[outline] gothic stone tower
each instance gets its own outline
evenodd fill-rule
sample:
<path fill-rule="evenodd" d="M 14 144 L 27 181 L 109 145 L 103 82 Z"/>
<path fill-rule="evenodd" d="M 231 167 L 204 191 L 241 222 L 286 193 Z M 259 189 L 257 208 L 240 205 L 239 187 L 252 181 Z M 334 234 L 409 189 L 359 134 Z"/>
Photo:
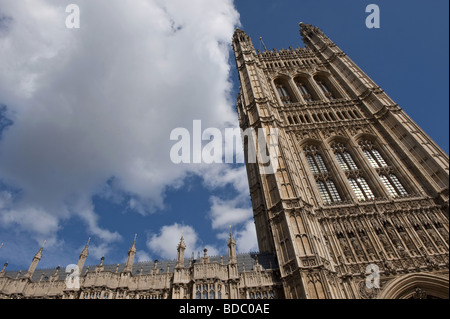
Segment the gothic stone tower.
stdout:
<path fill-rule="evenodd" d="M 300 23 L 301 35 L 307 48 L 256 52 L 249 36 L 242 30 L 237 29 L 232 42 L 241 84 L 237 105 L 241 129 L 278 128 L 278 168 L 274 174 L 262 174 L 263 163 L 252 164 L 247 160 L 247 170 L 260 251 L 273 253 L 277 256 L 286 298 L 448 298 L 449 238 L 448 204 L 449 200 L 449 158 L 405 112 L 334 43 L 316 26 Z M 380 275 L 380 285 L 375 284 Z"/>

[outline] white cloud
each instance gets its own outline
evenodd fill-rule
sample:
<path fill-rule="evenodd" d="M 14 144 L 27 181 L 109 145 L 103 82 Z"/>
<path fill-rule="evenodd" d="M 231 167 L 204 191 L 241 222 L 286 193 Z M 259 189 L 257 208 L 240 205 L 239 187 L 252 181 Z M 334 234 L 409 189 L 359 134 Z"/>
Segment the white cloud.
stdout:
<path fill-rule="evenodd" d="M 151 261 L 151 258 L 149 254 L 144 251 L 140 250 L 139 249 L 136 253 L 136 262 L 146 262 Z"/>
<path fill-rule="evenodd" d="M 102 228 L 92 202 L 92 196 L 102 192 L 106 182 L 114 178 L 114 192 L 129 194 L 133 199 L 128 205 L 143 215 L 164 207 L 164 191 L 169 186 L 180 186 L 180 181 L 190 172 L 199 170 L 194 166 L 175 166 L 170 161 L 170 131 L 177 127 L 191 128 L 193 119 L 201 119 L 205 127 L 223 128 L 236 120 L 233 110 L 234 101 L 229 102 L 231 86 L 228 60 L 232 35 L 239 18 L 231 0 L 192 0 L 187 4 L 185 0 L 77 1 L 81 11 L 81 28 L 73 30 L 65 28 L 65 2 L 52 0 L 18 1 L 0 1 L 0 11 L 3 18 L 0 27 L 0 104 L 7 105 L 9 117 L 15 122 L 2 135 L 0 142 L 0 180 L 21 191 L 21 196 L 6 208 L 1 208 L 0 227 L 14 226 L 20 231 L 29 231 L 36 240 L 48 236 L 55 238 L 61 221 L 79 216 L 87 225 L 87 232 L 100 238 L 105 244 L 120 240 L 121 236 L 116 231 Z M 232 185 L 244 189 L 236 179 Z M 98 250 L 105 252 L 108 247 L 99 245 Z M 162 248 L 161 253 L 169 255 L 169 251 Z M 176 245 L 169 250 L 176 252 Z"/>
<path fill-rule="evenodd" d="M 257 239 L 256 230 L 253 220 L 250 220 L 245 223 L 245 227 L 240 231 L 239 230 L 236 234 L 236 244 L 238 252 L 243 253 L 250 252 L 254 252 L 258 251 Z"/>
<path fill-rule="evenodd" d="M 188 258 L 191 256 L 192 252 L 197 253 L 207 248 L 209 256 L 214 256 L 218 254 L 218 250 L 210 245 L 201 246 L 202 243 L 197 233 L 193 227 L 175 223 L 172 225 L 162 227 L 159 233 L 151 236 L 147 242 L 147 247 L 156 254 L 166 259 L 176 259 L 177 253 L 177 248 L 182 235 L 186 246 L 185 257 Z"/>
<path fill-rule="evenodd" d="M 237 203 L 238 199 L 224 200 L 214 196 L 211 199 L 212 206 L 211 207 L 210 217 L 212 220 L 212 227 L 215 229 L 221 229 L 240 224 L 252 218 L 252 208 L 241 208 L 237 207 Z"/>

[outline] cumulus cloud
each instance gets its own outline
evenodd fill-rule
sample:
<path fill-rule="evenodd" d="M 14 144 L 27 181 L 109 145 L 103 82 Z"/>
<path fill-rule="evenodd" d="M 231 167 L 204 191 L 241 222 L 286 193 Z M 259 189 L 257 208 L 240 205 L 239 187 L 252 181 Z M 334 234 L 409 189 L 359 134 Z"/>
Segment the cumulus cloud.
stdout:
<path fill-rule="evenodd" d="M 38 240 L 47 237 L 56 238 L 61 221 L 76 217 L 85 222 L 87 232 L 108 243 L 120 240 L 122 236 L 115 230 L 102 227 L 92 202 L 93 195 L 100 194 L 112 198 L 127 198 L 130 209 L 145 215 L 164 208 L 164 195 L 167 187 L 182 185 L 183 178 L 199 169 L 193 166 L 171 164 L 169 133 L 176 127 L 191 127 L 193 119 L 201 119 L 204 125 L 221 129 L 237 121 L 230 95 L 231 86 L 229 58 L 231 37 L 240 18 L 231 0 L 179 0 L 137 0 L 131 1 L 77 0 L 81 13 L 80 29 L 67 29 L 65 7 L 71 1 L 35 0 L 32 5 L 25 1 L 6 1 L 0 0 L 0 105 L 6 105 L 4 116 L 14 123 L 3 130 L 0 141 L 0 181 L 20 191 L 8 199 L 4 195 L 0 201 L 0 228 L 13 226 L 19 231 L 27 231 Z M 152 249 L 158 249 L 158 242 L 170 228 L 153 239 Z M 233 180 L 233 185 L 243 190 L 243 184 L 224 174 L 223 179 Z M 193 246 L 197 248 L 194 234 L 186 228 L 186 236 L 191 238 Z M 179 233 L 170 247 L 171 253 L 175 248 Z M 109 190 L 104 194 L 105 185 L 111 181 Z M 160 251 L 169 257 L 169 249 Z"/>
<path fill-rule="evenodd" d="M 254 252 L 258 251 L 256 231 L 255 225 L 253 220 L 248 220 L 245 224 L 244 228 L 236 233 L 236 240 L 237 248 L 238 252 L 243 253 L 250 252 Z"/>
<path fill-rule="evenodd" d="M 211 199 L 212 206 L 211 207 L 210 217 L 212 221 L 212 227 L 215 229 L 221 229 L 243 223 L 252 217 L 252 208 L 239 208 L 238 203 L 239 199 L 224 200 L 214 196 Z"/>
<path fill-rule="evenodd" d="M 225 229 L 231 226 L 243 226 L 247 221 L 251 220 L 253 216 L 248 189 L 249 189 L 246 170 L 246 166 L 241 166 L 234 168 L 220 165 L 213 167 L 208 167 L 209 174 L 204 174 L 203 177 L 205 186 L 213 190 L 222 188 L 226 186 L 230 186 L 236 194 L 235 196 L 211 196 L 210 199 L 211 206 L 209 214 L 212 224 L 213 229 Z"/>
<path fill-rule="evenodd" d="M 202 247 L 202 242 L 194 228 L 191 226 L 181 225 L 176 223 L 172 225 L 162 227 L 159 233 L 151 235 L 147 243 L 148 248 L 163 258 L 171 259 L 175 259 L 177 255 L 177 247 L 180 242 L 181 236 L 183 236 L 186 247 L 185 257 L 188 258 L 192 252 L 199 252 L 204 250 L 204 248 L 208 249 L 208 255 L 213 256 L 218 254 L 218 250 L 214 247 L 207 245 Z"/>

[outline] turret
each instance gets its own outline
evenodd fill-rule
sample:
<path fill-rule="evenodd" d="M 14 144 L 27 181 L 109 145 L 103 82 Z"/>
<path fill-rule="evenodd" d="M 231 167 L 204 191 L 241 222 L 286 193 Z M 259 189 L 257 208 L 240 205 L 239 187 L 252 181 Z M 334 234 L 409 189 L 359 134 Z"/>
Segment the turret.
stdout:
<path fill-rule="evenodd" d="M 31 264 L 27 272 L 24 276 L 24 278 L 32 280 L 31 279 L 32 277 L 41 258 L 42 258 L 42 254 L 46 241 L 44 241 L 44 244 L 36 254 L 33 259 Z"/>
<path fill-rule="evenodd" d="M 0 278 L 4 276 L 6 272 L 5 270 L 8 265 L 8 262 L 6 262 L 3 266 L 2 270 L 0 272 Z"/>
<path fill-rule="evenodd" d="M 230 230 L 230 236 L 228 242 L 228 250 L 229 262 L 230 264 L 234 264 L 237 263 L 236 244 L 232 234 L 231 229 Z"/>
<path fill-rule="evenodd" d="M 179 268 L 184 268 L 184 260 L 185 256 L 186 244 L 185 245 L 184 240 L 183 235 L 177 248 L 177 263 L 176 267 Z"/>
<path fill-rule="evenodd" d="M 132 245 L 128 252 L 128 255 L 125 267 L 123 271 L 123 273 L 131 273 L 133 268 L 134 260 L 136 253 L 136 240 L 137 234 L 136 234 Z"/>
<path fill-rule="evenodd" d="M 79 257 L 79 260 L 77 264 L 80 274 L 84 266 L 86 260 L 88 256 L 88 249 L 91 237 L 90 239 L 90 236 L 86 245 L 82 251 Z"/>

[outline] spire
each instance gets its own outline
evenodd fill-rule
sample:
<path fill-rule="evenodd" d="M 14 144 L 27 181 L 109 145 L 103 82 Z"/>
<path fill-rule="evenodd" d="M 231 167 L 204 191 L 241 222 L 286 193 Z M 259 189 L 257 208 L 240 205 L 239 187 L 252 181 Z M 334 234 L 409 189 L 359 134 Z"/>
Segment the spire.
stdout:
<path fill-rule="evenodd" d="M 179 268 L 183 268 L 184 266 L 184 262 L 186 245 L 184 242 L 184 238 L 182 233 L 182 238 L 181 236 L 180 242 L 177 248 L 177 263 L 176 267 Z"/>
<path fill-rule="evenodd" d="M 34 257 L 30 266 L 27 272 L 24 277 L 31 280 L 32 277 L 41 258 L 42 258 L 42 253 L 46 242 L 45 240 L 42 246 L 39 251 L 38 251 Z"/>
<path fill-rule="evenodd" d="M 128 255 L 125 267 L 123 271 L 125 273 L 131 273 L 133 268 L 134 260 L 136 253 L 136 242 L 137 234 L 135 234 L 134 240 L 131 247 L 128 252 Z"/>
<path fill-rule="evenodd" d="M 8 262 L 6 262 L 3 266 L 2 270 L 0 272 L 0 277 L 3 277 L 5 274 L 5 270 L 8 265 Z"/>
<path fill-rule="evenodd" d="M 319 27 L 301 22 L 299 23 L 300 29 L 300 33 L 307 48 L 314 49 L 322 48 L 323 45 L 331 46 L 335 46 L 335 45 L 322 31 Z M 316 40 L 312 41 L 312 38 L 316 36 Z"/>
<path fill-rule="evenodd" d="M 84 266 L 86 260 L 88 256 L 88 249 L 91 238 L 90 236 L 88 240 L 88 241 L 81 253 L 79 257 L 79 260 L 77 265 L 78 267 L 80 274 Z"/>
<path fill-rule="evenodd" d="M 231 225 L 230 228 L 230 236 L 228 242 L 229 261 L 229 263 L 235 263 L 237 262 L 236 251 L 236 243 L 233 237 L 233 235 L 231 229 Z"/>

